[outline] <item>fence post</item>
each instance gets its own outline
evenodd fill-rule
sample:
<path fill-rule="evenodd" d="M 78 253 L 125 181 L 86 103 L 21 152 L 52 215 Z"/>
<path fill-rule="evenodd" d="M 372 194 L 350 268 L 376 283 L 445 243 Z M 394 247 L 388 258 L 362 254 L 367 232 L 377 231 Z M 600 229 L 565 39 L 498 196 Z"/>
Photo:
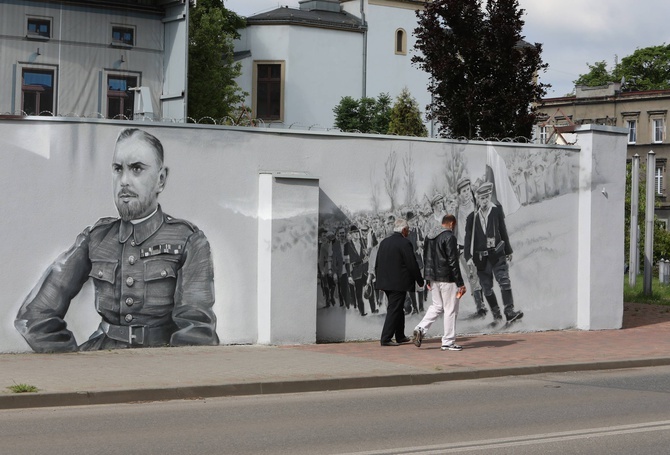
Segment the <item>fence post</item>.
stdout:
<path fill-rule="evenodd" d="M 644 277 L 644 285 L 643 294 L 649 296 L 652 294 L 652 277 L 653 255 L 654 225 L 655 188 L 655 169 L 656 157 L 653 151 L 648 151 L 647 170 L 646 195 L 646 209 L 645 218 L 646 222 L 645 237 Z"/>
<path fill-rule="evenodd" d="M 639 272 L 639 243 L 638 222 L 639 200 L 639 175 L 640 157 L 637 153 L 633 156 L 631 174 L 631 211 L 629 231 L 629 287 L 634 288 L 636 284 L 636 279 Z"/>

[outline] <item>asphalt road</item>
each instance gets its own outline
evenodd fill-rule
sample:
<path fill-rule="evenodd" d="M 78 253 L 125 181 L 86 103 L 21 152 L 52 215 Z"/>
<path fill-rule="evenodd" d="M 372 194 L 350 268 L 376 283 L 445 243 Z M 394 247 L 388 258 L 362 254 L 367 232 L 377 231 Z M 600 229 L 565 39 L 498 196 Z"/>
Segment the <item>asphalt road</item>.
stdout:
<path fill-rule="evenodd" d="M 0 411 L 0 454 L 27 454 L 239 454 L 357 454 L 530 454 L 577 453 L 600 454 L 667 454 L 670 438 L 670 367 L 647 368 L 457 381 L 421 386 L 296 394 L 222 398 L 199 400 Z"/>

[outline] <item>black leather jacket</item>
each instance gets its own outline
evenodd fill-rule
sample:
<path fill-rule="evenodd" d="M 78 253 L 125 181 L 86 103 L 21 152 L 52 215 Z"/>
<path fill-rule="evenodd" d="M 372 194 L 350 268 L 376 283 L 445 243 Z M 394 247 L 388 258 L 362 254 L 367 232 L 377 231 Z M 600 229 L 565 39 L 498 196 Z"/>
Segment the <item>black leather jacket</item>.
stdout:
<path fill-rule="evenodd" d="M 426 238 L 424 245 L 424 277 L 426 280 L 456 283 L 459 287 L 464 285 L 459 264 L 459 252 L 456 237 L 451 230 L 445 229 L 433 238 Z"/>

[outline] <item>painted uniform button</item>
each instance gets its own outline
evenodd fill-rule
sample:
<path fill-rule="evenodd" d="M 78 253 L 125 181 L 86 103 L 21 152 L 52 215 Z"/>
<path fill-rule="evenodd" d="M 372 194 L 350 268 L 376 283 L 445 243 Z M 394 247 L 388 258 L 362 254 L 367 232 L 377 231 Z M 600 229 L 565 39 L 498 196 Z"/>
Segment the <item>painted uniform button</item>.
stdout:
<path fill-rule="evenodd" d="M 167 272 L 168 271 L 164 270 L 162 271 L 161 272 L 161 277 L 165 278 L 167 276 Z"/>
<path fill-rule="evenodd" d="M 101 278 L 105 275 L 104 274 L 102 270 L 99 270 L 98 273 L 98 277 Z"/>
<path fill-rule="evenodd" d="M 128 277 L 126 281 L 127 286 L 129 286 L 129 287 L 133 286 L 134 282 L 134 281 L 133 277 Z"/>
<path fill-rule="evenodd" d="M 131 242 L 131 246 L 136 246 L 136 243 L 133 239 Z"/>
<path fill-rule="evenodd" d="M 133 318 L 133 315 L 131 314 L 127 314 L 124 319 L 125 319 L 126 322 L 132 322 Z"/>
<path fill-rule="evenodd" d="M 134 302 L 133 298 L 130 297 L 126 299 L 125 302 L 127 306 L 131 306 L 135 303 Z"/>
<path fill-rule="evenodd" d="M 128 261 L 130 265 L 134 265 L 134 264 L 136 261 L 136 259 L 134 255 L 130 255 L 132 256 L 129 256 Z"/>

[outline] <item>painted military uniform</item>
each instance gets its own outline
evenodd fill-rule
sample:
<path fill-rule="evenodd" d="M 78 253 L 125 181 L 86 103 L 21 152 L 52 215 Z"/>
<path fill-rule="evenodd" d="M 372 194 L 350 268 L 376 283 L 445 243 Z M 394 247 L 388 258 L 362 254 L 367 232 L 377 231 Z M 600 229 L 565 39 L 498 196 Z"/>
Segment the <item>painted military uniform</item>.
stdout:
<path fill-rule="evenodd" d="M 194 345 L 218 345 L 215 316 L 212 310 L 214 299 L 213 268 L 209 244 L 203 232 L 190 223 L 164 214 L 159 206 L 156 212 L 146 220 L 134 225 L 116 218 L 104 218 L 82 232 L 77 238 L 75 244 L 52 264 L 20 308 L 15 325 L 34 351 L 41 352 L 108 349 L 130 347 Z M 100 325 L 87 341 L 78 347 L 64 320 L 71 301 L 90 277 L 94 281 L 96 310 L 102 318 Z"/>

